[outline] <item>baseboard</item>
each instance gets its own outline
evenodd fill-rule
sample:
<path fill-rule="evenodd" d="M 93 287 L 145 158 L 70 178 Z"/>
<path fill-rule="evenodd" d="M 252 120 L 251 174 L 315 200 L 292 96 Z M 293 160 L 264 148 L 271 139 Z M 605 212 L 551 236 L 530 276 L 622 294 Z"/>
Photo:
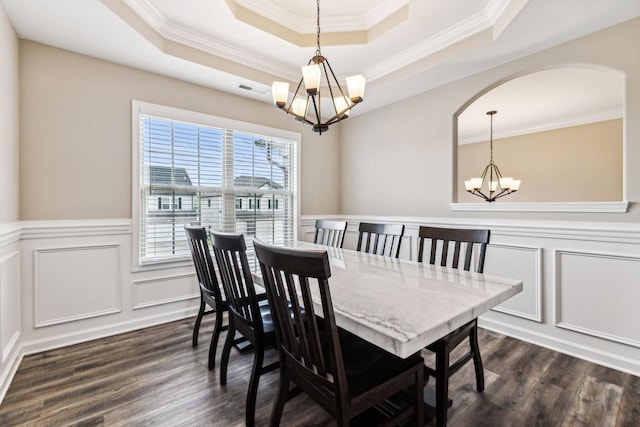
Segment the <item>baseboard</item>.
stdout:
<path fill-rule="evenodd" d="M 480 317 L 478 321 L 478 325 L 483 328 L 492 331 L 543 347 L 581 359 L 640 377 L 640 361 L 610 352 L 600 350 L 590 346 L 581 345 L 575 342 L 566 341 L 556 337 L 515 326 L 502 322 L 484 317 Z"/>
<path fill-rule="evenodd" d="M 11 355 L 8 359 L 4 366 L 6 368 L 0 374 L 0 405 L 4 398 L 19 367 L 24 355 L 22 348 L 18 346 L 14 350 Z"/>

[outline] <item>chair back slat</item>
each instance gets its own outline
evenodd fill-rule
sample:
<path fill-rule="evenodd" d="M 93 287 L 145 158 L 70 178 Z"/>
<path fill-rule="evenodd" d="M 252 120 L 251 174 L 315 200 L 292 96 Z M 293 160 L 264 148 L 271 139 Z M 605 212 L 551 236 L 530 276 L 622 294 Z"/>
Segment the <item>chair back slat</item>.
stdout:
<path fill-rule="evenodd" d="M 256 239 L 254 243 L 269 301 L 274 317 L 274 323 L 281 356 L 307 382 L 315 384 L 315 391 L 329 396 L 341 390 L 346 393 L 346 377 L 331 298 L 328 279 L 331 275 L 328 258 L 326 251 L 313 251 L 284 248 L 266 244 Z M 315 312 L 313 298 L 321 300 L 322 313 Z"/>
<path fill-rule="evenodd" d="M 405 228 L 403 224 L 388 224 L 366 223 L 360 223 L 359 228 L 359 235 L 356 250 L 374 254 L 398 258 Z"/>
<path fill-rule="evenodd" d="M 238 233 L 223 233 L 211 232 L 213 249 L 219 272 L 228 302 L 229 309 L 249 327 L 262 329 L 262 319 L 249 264 L 246 255 L 246 247 L 243 235 Z M 241 331 L 242 326 L 236 325 Z"/>
<path fill-rule="evenodd" d="M 460 256 L 461 242 L 457 241 L 456 241 L 454 245 L 454 252 L 452 262 L 452 268 L 458 268 L 458 265 L 460 260 Z M 471 245 L 467 245 L 467 249 L 473 246 Z M 470 257 L 466 257 L 465 260 L 470 260 Z"/>
<path fill-rule="evenodd" d="M 184 226 L 187 235 L 187 239 L 194 264 L 199 284 L 202 291 L 217 299 L 222 300 L 220 285 L 216 276 L 212 257 L 210 252 L 205 228 L 200 226 Z"/>
<path fill-rule="evenodd" d="M 342 248 L 345 236 L 347 225 L 347 221 L 320 220 L 316 220 L 315 225 L 314 243 L 334 247 Z"/>
<path fill-rule="evenodd" d="M 485 256 L 487 246 L 490 240 L 490 230 L 456 229 L 451 229 L 421 226 L 418 233 L 418 261 L 423 262 L 425 240 L 431 240 L 429 260 L 429 263 L 435 265 L 439 244 L 441 248 L 440 265 L 444 267 L 459 268 L 462 261 L 464 270 L 470 271 L 472 266 L 474 247 L 477 247 L 477 262 L 475 272 L 483 273 Z M 452 256 L 453 257 L 449 258 L 449 245 L 454 244 Z M 462 250 L 463 243 L 466 247 Z"/>

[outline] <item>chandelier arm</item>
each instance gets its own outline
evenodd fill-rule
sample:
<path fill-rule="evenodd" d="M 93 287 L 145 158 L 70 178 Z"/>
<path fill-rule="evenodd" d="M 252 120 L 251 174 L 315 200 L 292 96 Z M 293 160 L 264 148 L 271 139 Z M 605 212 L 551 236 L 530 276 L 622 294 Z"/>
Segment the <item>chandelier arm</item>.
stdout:
<path fill-rule="evenodd" d="M 287 114 L 288 114 L 292 115 L 295 119 L 299 121 L 313 126 L 314 124 L 313 122 L 309 120 L 304 117 L 299 116 L 291 112 L 287 111 L 286 110 Z"/>
<path fill-rule="evenodd" d="M 328 59 L 325 58 L 325 62 L 327 67 L 328 67 L 332 77 L 342 97 L 350 100 L 351 105 L 356 105 L 350 99 L 346 97 L 342 88 L 328 60 Z M 329 86 L 331 93 L 332 98 L 333 98 L 333 94 L 331 90 L 331 86 L 329 84 Z M 325 74 L 327 74 L 326 69 L 325 67 Z M 329 83 L 329 80 L 327 76 L 327 80 Z M 337 110 L 336 113 L 337 115 Z"/>
<path fill-rule="evenodd" d="M 336 115 L 329 119 L 325 124 L 327 125 L 331 125 L 340 121 L 345 120 L 349 117 L 343 114 L 341 116 L 340 114 L 336 114 Z"/>
<path fill-rule="evenodd" d="M 318 124 L 322 124 L 321 122 L 321 118 L 319 108 L 319 102 L 320 101 L 316 102 L 316 96 L 310 96 L 313 104 L 314 110 Z M 320 92 L 318 89 L 318 97 L 320 100 Z"/>
<path fill-rule="evenodd" d="M 491 201 L 486 195 L 481 192 L 477 190 L 468 191 L 474 195 L 482 198 L 486 201 Z"/>
<path fill-rule="evenodd" d="M 279 108 L 284 109 L 287 113 L 288 113 L 294 116 L 294 117 L 298 117 L 297 115 L 293 114 L 291 108 L 294 101 L 297 98 L 298 94 L 303 82 L 303 78 L 301 78 L 294 94 L 291 100 L 286 108 L 282 107 Z"/>
<path fill-rule="evenodd" d="M 484 169 L 481 175 L 482 182 L 484 185 L 484 182 L 488 169 L 489 171 L 490 165 L 489 163 Z"/>
<path fill-rule="evenodd" d="M 502 178 L 502 175 L 497 165 L 498 164 L 492 163 L 494 168 L 496 172 L 496 174 L 498 178 Z"/>
<path fill-rule="evenodd" d="M 504 190 L 496 196 L 494 197 L 496 198 L 503 197 L 507 195 L 511 194 L 517 191 L 518 190 L 514 190 L 506 189 Z"/>
<path fill-rule="evenodd" d="M 331 103 L 333 105 L 333 109 L 336 117 L 338 114 L 337 108 L 334 101 L 333 102 L 334 98 L 333 90 L 327 69 L 327 65 L 328 65 L 335 82 L 336 85 L 341 89 L 339 84 L 335 78 L 335 75 L 333 75 L 333 70 L 332 72 L 331 67 L 327 60 L 325 60 L 322 64 L 325 75 L 325 77 L 327 81 L 327 86 L 329 91 Z"/>

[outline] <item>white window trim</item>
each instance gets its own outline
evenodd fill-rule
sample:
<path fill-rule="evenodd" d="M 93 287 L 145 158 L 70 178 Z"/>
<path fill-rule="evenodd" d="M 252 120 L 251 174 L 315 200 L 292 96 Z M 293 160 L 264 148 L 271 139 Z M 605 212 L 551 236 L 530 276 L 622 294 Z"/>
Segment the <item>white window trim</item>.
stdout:
<path fill-rule="evenodd" d="M 298 171 L 296 179 L 296 222 L 300 225 L 300 198 L 301 170 L 300 166 L 301 152 L 301 134 L 299 133 L 202 113 L 135 100 L 132 100 L 132 207 L 132 271 L 142 271 L 177 267 L 189 265 L 192 261 L 189 256 L 168 260 L 140 263 L 139 255 L 140 239 L 140 160 L 141 146 L 139 125 L 140 115 L 149 115 L 169 118 L 175 120 L 195 123 L 215 127 L 232 129 L 243 132 L 261 134 L 295 141 L 296 147 Z"/>

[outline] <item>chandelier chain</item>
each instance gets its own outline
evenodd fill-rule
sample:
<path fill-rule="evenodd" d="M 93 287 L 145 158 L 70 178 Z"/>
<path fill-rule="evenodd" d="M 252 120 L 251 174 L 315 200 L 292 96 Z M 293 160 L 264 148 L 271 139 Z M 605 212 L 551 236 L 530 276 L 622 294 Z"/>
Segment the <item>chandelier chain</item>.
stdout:
<path fill-rule="evenodd" d="M 317 0 L 317 45 L 316 54 L 317 56 L 321 56 L 320 45 L 320 0 Z"/>
<path fill-rule="evenodd" d="M 493 116 L 495 113 L 494 111 L 493 114 L 491 114 L 487 113 L 490 115 L 490 163 L 493 163 Z"/>

